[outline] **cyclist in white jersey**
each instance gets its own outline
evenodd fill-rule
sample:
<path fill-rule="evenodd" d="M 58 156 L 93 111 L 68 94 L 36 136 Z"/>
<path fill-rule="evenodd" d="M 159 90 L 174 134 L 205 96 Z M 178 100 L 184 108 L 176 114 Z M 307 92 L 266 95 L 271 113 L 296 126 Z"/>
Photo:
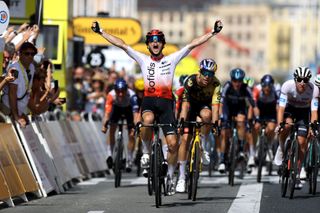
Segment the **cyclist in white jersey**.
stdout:
<path fill-rule="evenodd" d="M 310 69 L 306 67 L 298 67 L 294 73 L 294 80 L 288 80 L 282 85 L 277 116 L 277 121 L 278 125 L 275 132 L 279 133 L 279 144 L 274 161 L 276 165 L 281 166 L 283 159 L 283 147 L 285 139 L 288 137 L 290 129 L 290 125 L 286 125 L 281 131 L 280 125 L 284 120 L 286 124 L 287 123 L 293 123 L 293 119 L 295 119 L 295 123 L 299 123 L 298 134 L 299 151 L 299 155 L 298 166 L 301 171 L 301 165 L 303 161 L 307 146 L 307 139 L 308 133 L 312 132 L 307 130 L 307 125 L 312 121 L 317 120 L 318 100 L 319 93 L 319 89 L 315 85 L 309 81 L 312 75 Z M 299 174 L 296 188 L 301 188 L 300 176 Z"/>
<path fill-rule="evenodd" d="M 180 50 L 167 56 L 163 55 L 162 51 L 166 43 L 164 35 L 160 30 L 152 30 L 146 34 L 146 44 L 151 56 L 149 56 L 134 50 L 121 39 L 106 32 L 100 28 L 98 22 L 92 22 L 92 30 L 100 35 L 112 44 L 122 49 L 139 64 L 143 74 L 145 91 L 141 109 L 143 122 L 146 124 L 153 124 L 156 114 L 160 123 L 173 123 L 175 119 L 174 119 L 172 87 L 175 68 L 179 61 L 186 56 L 187 56 L 192 49 L 204 43 L 222 30 L 222 22 L 219 20 L 215 22 L 213 30 L 212 31 L 195 39 L 190 43 Z M 175 128 L 167 126 L 162 129 L 166 136 L 166 140 L 168 144 L 168 156 L 164 156 L 168 159 L 168 179 L 170 184 L 169 188 L 174 189 L 172 178 L 177 160 L 177 150 L 178 146 Z M 144 170 L 143 172 L 145 177 L 147 175 L 147 171 L 145 170 L 148 166 L 151 140 L 152 138 L 152 131 L 148 128 L 142 128 L 141 135 L 143 143 L 143 155 L 141 159 L 141 163 Z M 167 167 L 165 163 L 164 168 Z"/>

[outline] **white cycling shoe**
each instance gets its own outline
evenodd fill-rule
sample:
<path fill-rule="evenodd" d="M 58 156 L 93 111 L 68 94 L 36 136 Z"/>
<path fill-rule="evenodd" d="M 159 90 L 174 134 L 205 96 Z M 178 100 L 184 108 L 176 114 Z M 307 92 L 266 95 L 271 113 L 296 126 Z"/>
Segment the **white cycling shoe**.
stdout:
<path fill-rule="evenodd" d="M 208 166 L 210 163 L 210 156 L 208 152 L 204 150 L 203 149 L 202 156 L 202 161 L 203 165 Z"/>
<path fill-rule="evenodd" d="M 148 176 L 149 161 L 150 159 L 149 154 L 145 153 L 141 156 L 140 165 L 141 163 L 141 167 L 143 170 L 142 172 L 143 176 L 147 178 Z"/>
<path fill-rule="evenodd" d="M 278 146 L 274 159 L 274 161 L 275 165 L 279 166 L 282 165 L 283 159 L 283 154 L 282 150 L 280 146 Z"/>
<path fill-rule="evenodd" d="M 182 180 L 178 180 L 176 187 L 176 192 L 181 193 L 187 192 L 186 191 L 186 183 L 184 179 L 180 179 Z"/>

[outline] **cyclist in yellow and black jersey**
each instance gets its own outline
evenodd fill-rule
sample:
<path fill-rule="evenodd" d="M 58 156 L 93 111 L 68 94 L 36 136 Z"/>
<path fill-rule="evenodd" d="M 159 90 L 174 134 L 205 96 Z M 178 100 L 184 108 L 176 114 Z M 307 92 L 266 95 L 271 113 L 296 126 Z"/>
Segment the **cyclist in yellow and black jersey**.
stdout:
<path fill-rule="evenodd" d="M 200 68 L 199 73 L 189 76 L 186 80 L 184 86 L 184 91 L 182 101 L 182 109 L 180 114 L 180 118 L 189 121 L 196 121 L 197 117 L 201 118 L 202 122 L 218 122 L 219 116 L 220 92 L 221 86 L 220 81 L 216 78 L 215 73 L 217 69 L 217 63 L 212 59 L 205 59 L 200 62 Z M 176 189 L 177 192 L 185 192 L 185 170 L 187 155 L 188 146 L 192 138 L 192 134 L 193 132 L 191 127 L 184 129 L 178 154 L 179 170 L 179 178 Z M 210 126 L 203 126 L 201 130 L 201 136 L 203 145 L 207 144 L 209 138 Z M 208 165 L 210 161 L 209 153 L 203 148 L 202 153 L 203 164 Z"/>

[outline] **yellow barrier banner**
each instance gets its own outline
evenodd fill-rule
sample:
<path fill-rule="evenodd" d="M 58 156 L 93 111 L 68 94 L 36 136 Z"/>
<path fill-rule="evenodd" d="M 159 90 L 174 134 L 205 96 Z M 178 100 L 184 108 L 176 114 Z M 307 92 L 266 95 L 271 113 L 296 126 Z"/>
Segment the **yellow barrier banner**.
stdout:
<path fill-rule="evenodd" d="M 1 169 L 6 180 L 10 193 L 12 197 L 21 195 L 25 193 L 26 191 L 22 183 L 16 168 L 6 148 L 6 144 L 3 137 L 5 133 L 4 125 L 8 125 L 6 124 L 0 124 L 0 163 Z"/>
<path fill-rule="evenodd" d="M 11 124 L 0 124 L 0 133 L 1 141 L 6 148 L 7 148 L 8 152 L 10 155 L 19 175 L 21 181 L 27 193 L 28 192 L 38 192 L 39 188 L 39 187 L 34 176 L 30 167 L 27 161 L 27 159 L 19 141 L 18 142 L 17 136 L 15 133 Z"/>
<path fill-rule="evenodd" d="M 11 197 L 11 196 L 7 183 L 1 170 L 0 171 L 0 200 L 6 200 Z"/>

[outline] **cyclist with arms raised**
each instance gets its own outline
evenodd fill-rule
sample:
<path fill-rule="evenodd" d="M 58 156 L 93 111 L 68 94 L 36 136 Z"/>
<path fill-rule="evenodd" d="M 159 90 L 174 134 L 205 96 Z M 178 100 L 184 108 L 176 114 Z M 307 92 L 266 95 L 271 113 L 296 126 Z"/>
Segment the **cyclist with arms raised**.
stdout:
<path fill-rule="evenodd" d="M 173 103 L 172 87 L 175 68 L 181 59 L 188 55 L 192 49 L 204 43 L 222 30 L 222 21 L 216 21 L 212 31 L 195 39 L 190 43 L 180 50 L 168 56 L 164 56 L 162 52 L 166 42 L 164 34 L 158 30 L 152 30 L 146 34 L 146 44 L 151 56 L 149 56 L 134 50 L 121 39 L 110 34 L 101 29 L 100 28 L 98 22 L 92 22 L 92 30 L 99 34 L 112 44 L 122 49 L 140 65 L 143 74 L 145 90 L 145 94 L 142 105 L 142 119 L 145 124 L 153 124 L 156 114 L 160 123 L 173 123 L 175 120 L 174 116 Z M 169 165 L 168 172 L 170 188 L 174 188 L 172 181 L 172 176 L 175 168 L 178 144 L 174 127 L 167 126 L 162 128 L 163 131 L 166 136 L 166 140 L 168 144 L 168 163 Z M 149 164 L 149 155 L 151 147 L 152 133 L 149 128 L 142 128 L 141 134 L 143 143 L 143 155 L 141 159 L 142 168 L 148 168 Z M 146 175 L 146 170 L 143 171 Z"/>
<path fill-rule="evenodd" d="M 283 122 L 288 123 L 292 123 L 294 122 L 299 125 L 297 135 L 298 133 L 299 153 L 298 166 L 300 172 L 307 146 L 307 140 L 308 132 L 311 133 L 312 132 L 308 130 L 307 126 L 311 120 L 311 122 L 317 120 L 318 101 L 319 93 L 319 89 L 314 84 L 309 81 L 312 76 L 311 71 L 308 67 L 298 67 L 294 72 L 294 79 L 286 81 L 281 88 L 277 118 L 278 127 L 277 125 L 276 130 L 279 134 L 279 145 L 275 157 L 274 161 L 276 165 L 281 166 L 283 159 L 283 149 L 284 143 L 290 132 L 291 126 L 286 124 L 282 130 L 279 125 Z M 300 180 L 300 173 L 297 178 L 296 186 L 298 189 L 302 187 Z"/>
<path fill-rule="evenodd" d="M 198 115 L 203 122 L 209 123 L 211 122 L 218 123 L 219 117 L 219 107 L 221 95 L 220 91 L 221 87 L 220 82 L 215 75 L 217 68 L 216 62 L 212 59 L 205 59 L 200 62 L 200 69 L 198 74 L 194 74 L 188 77 L 185 82 L 182 103 L 182 108 L 180 118 L 189 121 L 196 121 Z M 179 165 L 179 178 L 176 189 L 177 192 L 186 192 L 185 182 L 185 172 L 188 146 L 193 136 L 193 131 L 191 125 L 190 128 L 185 128 L 183 131 L 183 135 L 179 149 L 178 157 Z M 208 165 L 210 161 L 210 157 L 208 152 L 204 148 L 209 141 L 210 126 L 204 125 L 201 130 L 201 138 L 203 147 L 202 154 L 202 161 L 204 165 Z"/>

